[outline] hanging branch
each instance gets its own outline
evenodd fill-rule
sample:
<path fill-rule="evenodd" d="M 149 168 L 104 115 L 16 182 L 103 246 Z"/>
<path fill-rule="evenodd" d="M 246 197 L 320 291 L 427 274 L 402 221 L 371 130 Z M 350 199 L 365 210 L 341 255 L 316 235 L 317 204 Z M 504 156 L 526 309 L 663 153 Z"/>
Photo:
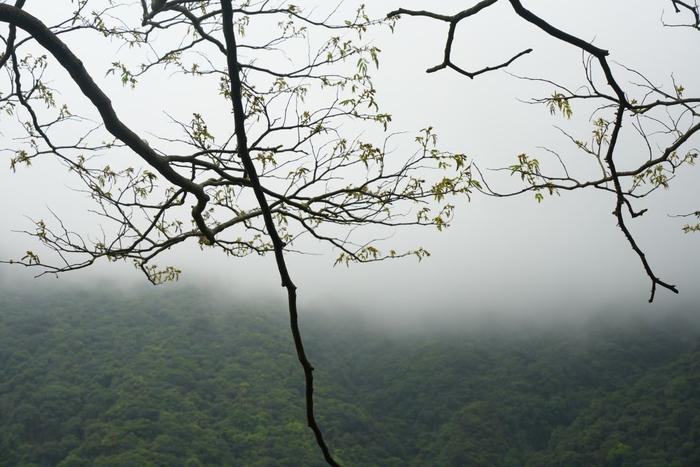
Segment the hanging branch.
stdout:
<path fill-rule="evenodd" d="M 634 210 L 633 202 L 667 186 L 679 168 L 694 163 L 699 152 L 695 149 L 687 149 L 684 156 L 678 153 L 700 130 L 700 98 L 684 96 L 684 87 L 673 81 L 675 94 L 668 93 L 633 70 L 620 66 L 625 70 L 643 79 L 642 84 L 634 84 L 645 94 L 639 99 L 630 98 L 612 69 L 608 51 L 556 27 L 523 6 L 520 0 L 507 0 L 515 14 L 523 20 L 535 26 L 552 38 L 577 48 L 583 53 L 586 84 L 574 93 L 566 86 L 548 79 L 516 76 L 516 78 L 539 82 L 555 87 L 556 91 L 549 97 L 532 99 L 529 103 L 545 105 L 551 114 L 560 113 L 567 119 L 573 116 L 572 103 L 576 101 L 591 100 L 602 102 L 593 114 L 615 110 L 614 118 L 609 120 L 599 117 L 593 119 L 594 127 L 590 143 L 560 130 L 574 144 L 576 149 L 594 158 L 600 170 L 600 176 L 596 178 L 579 177 L 571 171 L 558 151 L 546 147 L 540 148 L 556 158 L 556 163 L 563 168 L 563 175 L 556 175 L 544 171 L 539 159 L 526 154 L 519 154 L 517 164 L 496 170 L 519 176 L 526 186 L 513 191 L 503 191 L 492 188 L 493 184 L 484 178 L 483 172 L 474 166 L 481 182 L 480 191 L 491 196 L 501 197 L 533 192 L 538 203 L 544 199 L 544 193 L 555 194 L 561 191 L 595 188 L 614 194 L 616 202 L 613 212 L 619 228 L 640 260 L 644 270 L 651 282 L 650 302 L 654 300 L 658 286 L 678 294 L 677 287 L 664 281 L 655 273 L 646 256 L 626 224 L 625 209 L 633 219 L 642 216 L 648 209 Z M 455 31 L 459 23 L 476 15 L 499 0 L 479 2 L 474 6 L 453 15 L 401 9 L 389 13 L 389 17 L 395 18 L 399 15 L 418 16 L 449 23 L 449 27 L 442 64 L 429 68 L 428 72 L 449 68 L 470 78 L 482 73 L 508 67 L 518 58 L 532 50 L 527 49 L 501 65 L 487 68 L 475 73 L 465 71 L 451 62 Z M 649 150 L 649 157 L 630 170 L 618 171 L 617 162 L 619 136 L 626 121 L 631 121 L 631 126 L 642 139 Z M 699 19 L 697 5 L 671 0 L 676 11 L 680 13 L 682 9 L 693 14 L 695 28 Z M 612 93 L 601 90 L 593 75 L 594 62 L 598 65 Z M 671 136 L 674 140 L 655 154 L 652 136 Z M 661 127 L 653 132 L 645 129 L 645 125 L 655 125 Z M 691 121 L 683 129 L 678 123 L 683 119 Z M 663 112 L 661 116 L 652 115 L 657 109 Z"/>
<path fill-rule="evenodd" d="M 245 125 L 245 114 L 240 76 L 240 68 L 238 60 L 231 0 L 221 0 L 223 27 L 227 57 L 228 74 L 231 85 L 231 96 L 237 144 L 237 153 L 250 180 L 251 185 L 263 216 L 266 229 L 273 246 L 275 258 L 279 272 L 282 287 L 287 289 L 290 326 L 298 359 L 304 369 L 307 424 L 313 432 L 317 443 L 327 463 L 333 466 L 339 466 L 331 454 L 314 414 L 314 389 L 313 368 L 306 355 L 299 326 L 297 304 L 297 288 L 291 278 L 284 256 L 285 243 L 281 240 L 273 219 L 271 210 L 260 182 L 256 168 L 250 156 Z"/>

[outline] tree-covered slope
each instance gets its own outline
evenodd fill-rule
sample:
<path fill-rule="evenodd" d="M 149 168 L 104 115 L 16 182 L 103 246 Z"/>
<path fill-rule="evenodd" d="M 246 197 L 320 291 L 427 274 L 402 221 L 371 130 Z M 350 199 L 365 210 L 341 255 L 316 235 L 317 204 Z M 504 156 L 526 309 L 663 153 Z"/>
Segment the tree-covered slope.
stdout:
<path fill-rule="evenodd" d="M 482 466 L 700 465 L 700 359 L 697 320 L 681 316 L 653 321 L 633 318 L 601 318 L 585 324 L 555 326 L 538 330 L 511 325 L 478 327 L 469 331 L 391 332 L 329 314 L 307 317 L 304 322 L 310 355 L 317 368 L 319 416 L 335 454 L 346 465 Z M 141 292 L 115 298 L 95 293 L 59 293 L 37 298 L 7 292 L 0 300 L 0 466 L 76 466 L 323 465 L 303 419 L 303 383 L 282 312 L 215 304 L 201 292 Z"/>

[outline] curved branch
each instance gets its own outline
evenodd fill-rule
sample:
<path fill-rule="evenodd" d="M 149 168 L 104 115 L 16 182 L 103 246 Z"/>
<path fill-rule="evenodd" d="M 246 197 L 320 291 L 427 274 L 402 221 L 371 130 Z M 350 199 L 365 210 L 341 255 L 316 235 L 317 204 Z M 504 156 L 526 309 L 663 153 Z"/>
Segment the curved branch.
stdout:
<path fill-rule="evenodd" d="M 157 153 L 142 139 L 119 119 L 108 97 L 95 82 L 87 71 L 78 57 L 47 27 L 38 19 L 15 6 L 0 4 L 0 22 L 4 22 L 21 29 L 28 33 L 55 58 L 68 73 L 84 94 L 98 110 L 107 130 L 115 137 L 124 143 L 169 181 L 191 193 L 197 198 L 197 203 L 192 209 L 192 215 L 199 229 L 210 241 L 214 241 L 213 235 L 204 220 L 202 214 L 208 201 L 209 197 L 200 186 L 178 173 L 168 164 L 167 159 Z"/>
<path fill-rule="evenodd" d="M 555 27 L 525 8 L 519 0 L 509 0 L 513 8 L 518 15 L 527 21 L 537 26 L 551 36 L 575 46 L 589 53 L 597 58 L 606 77 L 608 83 L 614 91 L 620 101 L 624 104 L 625 108 L 629 108 L 630 105 L 625 96 L 624 92 L 613 76 L 606 57 L 609 55 L 609 51 L 597 47 L 581 39 Z"/>
<path fill-rule="evenodd" d="M 684 26 L 700 30 L 700 6 L 696 3 L 692 5 L 681 0 L 671 0 L 673 6 L 676 13 L 681 13 L 681 8 L 683 8 L 691 13 L 693 17 L 693 23 L 689 24 L 675 25 L 666 25 L 669 26 Z"/>
<path fill-rule="evenodd" d="M 482 0 L 474 6 L 454 15 L 442 15 L 423 10 L 418 11 L 416 10 L 409 10 L 402 8 L 393 11 L 388 14 L 386 18 L 392 18 L 403 14 L 411 16 L 423 16 L 448 22 L 457 22 L 463 19 L 476 14 L 488 7 L 496 3 L 499 0 Z"/>
<path fill-rule="evenodd" d="M 640 249 L 631 233 L 625 223 L 622 209 L 625 202 L 625 198 L 616 168 L 615 162 L 613 157 L 620 130 L 621 130 L 625 110 L 624 105 L 621 104 L 617 111 L 616 119 L 605 160 L 609 167 L 611 172 L 616 194 L 616 206 L 613 215 L 618 219 L 618 225 L 633 249 L 640 259 L 647 274 L 652 282 L 651 292 L 649 300 L 650 303 L 654 301 L 657 285 L 661 286 L 677 294 L 679 293 L 677 287 L 667 283 L 660 279 L 653 271 L 648 261 L 644 252 Z M 633 217 L 636 217 L 634 212 L 630 209 Z"/>
<path fill-rule="evenodd" d="M 474 6 L 451 16 L 438 14 L 422 10 L 409 10 L 400 8 L 387 14 L 387 18 L 393 18 L 403 14 L 410 16 L 418 16 L 427 17 L 447 22 L 450 24 L 445 45 L 444 56 L 442 63 L 428 69 L 426 73 L 432 73 L 446 68 L 450 68 L 461 74 L 473 79 L 477 76 L 485 73 L 507 67 L 514 61 L 524 55 L 530 53 L 534 50 L 529 48 L 522 51 L 505 62 L 498 65 L 485 67 L 477 71 L 471 72 L 464 69 L 454 64 L 451 60 L 452 47 L 457 26 L 460 21 L 466 18 L 477 14 L 484 9 L 496 3 L 499 0 L 483 0 Z"/>

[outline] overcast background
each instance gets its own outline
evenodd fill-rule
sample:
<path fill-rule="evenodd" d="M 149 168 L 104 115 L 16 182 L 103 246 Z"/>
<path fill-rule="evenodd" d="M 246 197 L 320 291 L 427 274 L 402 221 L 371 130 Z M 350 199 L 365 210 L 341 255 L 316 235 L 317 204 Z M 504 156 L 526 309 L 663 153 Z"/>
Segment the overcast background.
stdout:
<path fill-rule="evenodd" d="M 333 268 L 334 254 L 289 257 L 291 271 L 300 290 L 302 307 L 332 309 L 398 318 L 481 315 L 490 313 L 573 312 L 618 308 L 656 310 L 700 303 L 698 234 L 682 234 L 683 221 L 667 215 L 700 209 L 700 188 L 695 167 L 682 171 L 668 190 L 658 192 L 637 206 L 650 208 L 646 216 L 628 223 L 658 275 L 681 289 L 680 297 L 659 289 L 656 304 L 647 305 L 650 283 L 611 214 L 615 202 L 610 195 L 592 191 L 566 193 L 537 204 L 530 193 L 519 198 L 497 199 L 476 195 L 469 204 L 459 205 L 452 227 L 441 233 L 433 229 L 396 230 L 393 239 L 400 245 L 422 245 L 433 255 L 419 264 L 415 259 Z M 430 124 L 436 128 L 442 149 L 465 152 L 483 168 L 509 165 L 519 153 L 541 154 L 536 148 L 544 145 L 575 157 L 565 139 L 552 127 L 559 124 L 582 136 L 590 134 L 589 113 L 581 111 L 569 122 L 550 116 L 544 107 L 524 104 L 517 100 L 552 95 L 554 88 L 520 81 L 500 71 L 470 80 L 449 70 L 427 75 L 425 69 L 441 62 L 447 26 L 434 20 L 405 17 L 399 23 L 395 34 L 376 34 L 373 41 L 383 50 L 375 81 L 384 110 L 394 115 L 393 130 L 413 133 Z M 549 22 L 611 51 L 611 59 L 639 70 L 654 81 L 670 88 L 672 73 L 694 97 L 700 92 L 699 53 L 700 32 L 662 27 L 661 16 L 675 21 L 670 2 L 608 1 L 526 1 L 524 2 Z M 454 47 L 454 62 L 470 70 L 497 64 L 529 46 L 535 50 L 509 67 L 511 73 L 556 79 L 575 88 L 582 83 L 581 55 L 577 49 L 559 44 L 520 19 L 503 2 L 460 24 Z M 38 246 L 11 230 L 31 227 L 26 217 L 41 218 L 51 208 L 78 225 L 88 204 L 82 196 L 65 189 L 76 184 L 51 161 L 36 161 L 31 169 L 9 170 L 9 155 L 0 167 L 1 192 L 0 258 L 21 257 L 24 251 Z M 175 251 L 173 261 L 184 271 L 179 287 L 206 284 L 249 299 L 283 300 L 273 256 L 234 259 L 190 246 Z M 113 53 L 76 40 L 70 43 L 111 97 L 121 117 L 134 128 L 155 128 L 168 122 L 162 110 L 187 109 L 199 98 L 166 86 L 123 89 L 104 76 Z M 109 264 L 59 277 L 62 283 L 98 284 L 123 290 L 146 283 L 141 274 L 128 264 Z M 377 17 L 399 6 L 453 14 L 473 3 L 450 0 L 438 2 L 375 1 L 368 8 Z M 57 282 L 51 277 L 31 281 L 31 271 L 0 264 L 1 284 L 42 289 Z M 72 6 L 69 1 L 60 2 L 28 2 L 27 10 L 42 17 Z M 396 151 L 412 151 L 410 137 L 395 146 Z M 65 88 L 62 95 L 70 101 L 76 90 Z M 509 187 L 508 176 L 498 182 Z M 5 134 L 1 146 L 10 146 Z M 699 145 L 696 137 L 688 147 Z"/>

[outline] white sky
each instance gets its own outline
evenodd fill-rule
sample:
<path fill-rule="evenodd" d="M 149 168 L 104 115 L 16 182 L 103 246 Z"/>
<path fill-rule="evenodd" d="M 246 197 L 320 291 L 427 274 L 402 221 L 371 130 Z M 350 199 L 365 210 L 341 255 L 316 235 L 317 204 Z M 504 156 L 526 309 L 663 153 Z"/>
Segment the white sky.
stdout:
<path fill-rule="evenodd" d="M 577 312 L 605 307 L 646 308 L 650 282 L 612 217 L 613 196 L 587 190 L 547 199 L 539 206 L 530 194 L 511 199 L 492 199 L 476 195 L 470 204 L 460 205 L 453 226 L 442 234 L 432 229 L 396 230 L 392 239 L 399 245 L 422 245 L 433 254 L 420 264 L 413 260 L 333 268 L 334 253 L 317 256 L 289 256 L 291 270 L 300 291 L 303 306 L 354 309 L 404 317 L 437 313 L 464 314 L 545 309 Z M 589 134 L 588 113 L 575 107 L 573 121 L 551 116 L 543 107 L 522 104 L 517 100 L 551 95 L 553 87 L 521 82 L 500 71 L 470 80 L 447 69 L 427 76 L 425 69 L 441 62 L 446 26 L 432 19 L 402 18 L 394 35 L 381 33 L 373 40 L 383 51 L 375 82 L 383 108 L 394 116 L 393 130 L 412 133 L 431 124 L 440 136 L 440 148 L 467 153 L 482 167 L 507 166 L 520 152 L 538 154 L 537 146 L 547 146 L 571 155 L 573 167 L 578 164 L 566 141 L 552 126 L 561 125 L 582 136 Z M 699 59 L 700 32 L 661 27 L 662 10 L 672 20 L 671 2 L 627 0 L 565 1 L 544 0 L 523 2 L 553 24 L 611 51 L 611 59 L 643 72 L 652 80 L 670 86 L 671 73 L 686 87 L 688 95 L 698 95 L 700 88 Z M 528 46 L 536 49 L 509 67 L 512 73 L 555 79 L 574 88 L 582 82 L 581 55 L 575 48 L 557 43 L 520 19 L 502 2 L 460 25 L 454 48 L 454 62 L 470 70 L 501 62 Z M 648 215 L 628 223 L 659 276 L 681 288 L 680 298 L 660 289 L 654 309 L 700 302 L 700 237 L 681 233 L 682 220 L 668 218 L 668 214 L 700 210 L 700 188 L 695 167 L 681 172 L 668 191 L 658 192 L 637 206 L 650 208 Z M 0 168 L 0 210 L 4 213 L 0 231 L 0 257 L 18 256 L 37 246 L 10 230 L 31 227 L 24 215 L 36 218 L 47 216 L 47 206 L 79 225 L 84 222 L 85 199 L 65 188 L 76 185 L 48 160 L 12 175 L 8 162 Z M 191 105 L 203 106 L 212 114 L 217 106 L 176 88 L 176 78 L 145 83 L 134 91 L 122 88 L 104 76 L 113 52 L 91 42 L 76 40 L 70 43 L 114 101 L 120 116 L 134 128 L 156 132 L 168 122 L 163 112 L 191 112 Z M 195 246 L 174 251 L 172 261 L 184 270 L 183 284 L 213 283 L 247 296 L 283 297 L 273 257 L 233 259 L 209 252 L 201 253 Z M 117 264 L 62 276 L 61 281 L 90 281 L 97 277 L 105 284 L 129 284 L 146 281 L 131 266 Z M 474 3 L 450 0 L 434 1 L 373 1 L 368 10 L 377 17 L 399 6 L 452 14 Z M 28 10 L 42 17 L 70 7 L 70 1 L 52 1 L 50 12 L 44 2 L 28 2 Z M 29 285 L 27 271 L 1 266 L 0 281 Z M 412 151 L 409 138 L 395 146 L 398 151 Z M 76 89 L 65 88 L 63 96 L 71 102 Z M 52 278 L 30 283 L 37 289 Z M 357 2 L 346 1 L 347 9 Z M 697 137 L 689 146 L 698 146 Z"/>

